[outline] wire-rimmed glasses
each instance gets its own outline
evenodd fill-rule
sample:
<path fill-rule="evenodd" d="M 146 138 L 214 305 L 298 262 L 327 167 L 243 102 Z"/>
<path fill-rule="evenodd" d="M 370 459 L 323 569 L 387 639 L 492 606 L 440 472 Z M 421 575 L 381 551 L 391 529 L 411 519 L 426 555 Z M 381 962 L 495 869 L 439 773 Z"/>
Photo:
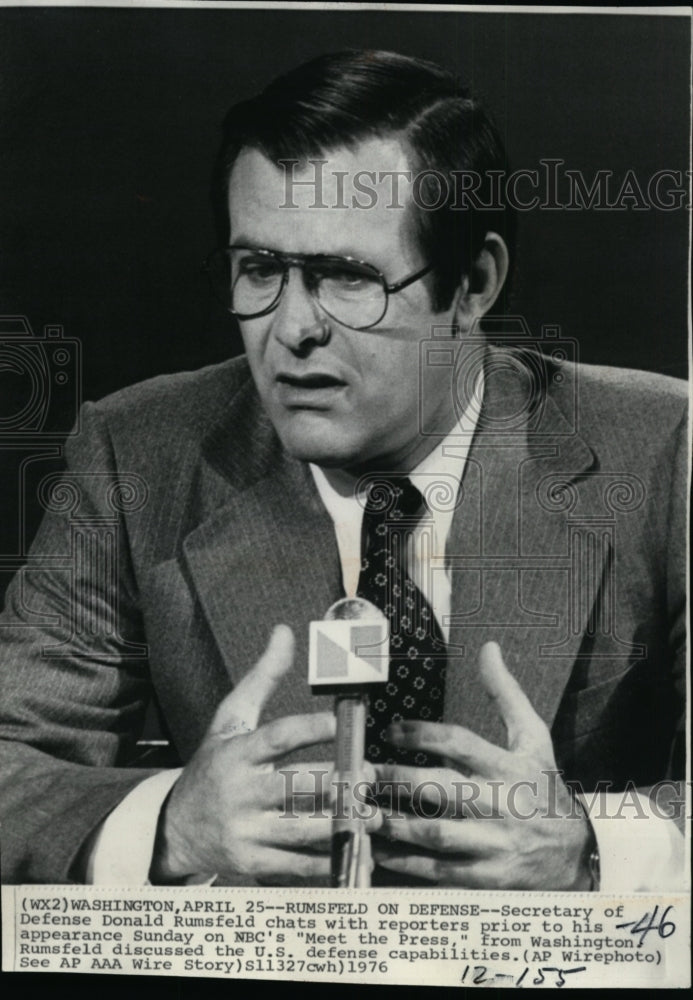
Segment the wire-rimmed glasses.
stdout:
<path fill-rule="evenodd" d="M 431 271 L 433 265 L 428 265 L 394 283 L 388 284 L 383 274 L 374 266 L 353 257 L 318 254 L 287 254 L 272 250 L 233 245 L 212 251 L 203 265 L 214 293 L 231 313 L 244 320 L 262 317 L 276 309 L 287 284 L 291 267 L 300 267 L 305 287 L 327 314 L 341 324 L 355 330 L 367 330 L 379 323 L 386 314 L 389 295 L 399 292 Z"/>

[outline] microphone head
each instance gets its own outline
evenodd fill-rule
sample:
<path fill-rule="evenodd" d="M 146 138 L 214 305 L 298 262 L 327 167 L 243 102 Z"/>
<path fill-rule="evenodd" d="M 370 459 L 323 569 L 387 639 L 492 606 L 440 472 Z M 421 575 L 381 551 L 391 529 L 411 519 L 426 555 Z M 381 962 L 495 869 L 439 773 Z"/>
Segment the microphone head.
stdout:
<path fill-rule="evenodd" d="M 385 683 L 388 679 L 389 663 L 389 622 L 381 610 L 371 603 L 358 597 L 340 599 L 329 607 L 323 620 L 310 622 L 309 682 L 317 693 L 337 692 L 351 687 Z"/>
<path fill-rule="evenodd" d="M 324 621 L 337 620 L 348 620 L 385 619 L 383 612 L 372 603 L 362 598 L 356 597 L 348 597 L 339 600 L 330 606 L 324 616 Z"/>

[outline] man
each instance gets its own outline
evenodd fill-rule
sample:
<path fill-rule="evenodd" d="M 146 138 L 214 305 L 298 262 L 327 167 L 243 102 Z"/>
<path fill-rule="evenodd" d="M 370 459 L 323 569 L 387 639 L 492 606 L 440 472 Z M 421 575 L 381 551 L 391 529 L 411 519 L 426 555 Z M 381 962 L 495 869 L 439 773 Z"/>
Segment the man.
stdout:
<path fill-rule="evenodd" d="M 323 57 L 289 74 L 229 113 L 217 171 L 220 248 L 208 261 L 212 278 L 241 327 L 246 357 L 202 371 L 157 379 L 85 408 L 64 478 L 43 490 L 48 511 L 26 571 L 14 581 L 4 618 L 4 879 L 11 881 L 181 882 L 204 879 L 241 884 L 327 879 L 330 824 L 326 812 L 299 808 L 309 797 L 328 804 L 335 724 L 329 698 L 312 696 L 306 678 L 308 624 L 344 595 L 380 601 L 392 628 L 387 691 L 372 699 L 366 747 L 377 807 L 369 811 L 376 881 L 490 888 L 657 890 L 679 886 L 683 840 L 668 814 L 676 814 L 684 654 L 682 486 L 686 468 L 685 391 L 673 379 L 583 367 L 480 343 L 479 322 L 500 300 L 514 246 L 511 213 L 456 206 L 455 172 L 478 175 L 482 199 L 492 171 L 506 169 L 500 140 L 479 106 L 436 66 L 389 53 L 356 52 Z M 184 767 L 146 770 L 127 767 L 152 690 Z M 408 527 L 397 558 L 380 540 L 395 537 L 373 500 L 379 483 Z"/>

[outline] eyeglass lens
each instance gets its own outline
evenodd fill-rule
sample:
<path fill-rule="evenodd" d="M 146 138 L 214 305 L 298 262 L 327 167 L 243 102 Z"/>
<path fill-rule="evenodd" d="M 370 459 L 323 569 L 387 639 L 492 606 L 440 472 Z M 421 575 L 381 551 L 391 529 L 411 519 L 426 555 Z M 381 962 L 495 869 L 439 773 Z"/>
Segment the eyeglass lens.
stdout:
<path fill-rule="evenodd" d="M 303 261 L 301 267 L 306 288 L 316 297 L 324 311 L 346 326 L 365 328 L 378 322 L 384 314 L 387 304 L 387 293 L 380 275 L 367 265 L 343 258 L 316 258 Z M 223 251 L 212 267 L 212 277 L 228 308 L 241 318 L 249 318 L 271 310 L 278 301 L 287 279 L 288 264 L 271 252 L 240 248 L 231 248 Z"/>

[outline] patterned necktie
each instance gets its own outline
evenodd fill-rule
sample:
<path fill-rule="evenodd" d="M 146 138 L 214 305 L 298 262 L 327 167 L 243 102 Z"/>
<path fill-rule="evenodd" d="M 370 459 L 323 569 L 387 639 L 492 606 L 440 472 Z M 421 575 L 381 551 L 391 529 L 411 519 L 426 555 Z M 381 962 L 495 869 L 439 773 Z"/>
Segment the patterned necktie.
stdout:
<path fill-rule="evenodd" d="M 435 762 L 426 753 L 401 750 L 385 742 L 385 730 L 391 722 L 403 719 L 422 719 L 437 722 L 442 721 L 446 660 L 447 656 L 444 638 L 429 603 L 407 573 L 407 556 L 408 542 L 426 508 L 421 494 L 406 476 L 372 481 L 367 493 L 362 532 L 362 562 L 357 595 L 377 606 L 388 617 L 390 628 L 390 657 L 389 680 L 383 691 L 375 693 L 370 700 L 366 739 L 366 757 L 374 763 L 429 765 Z"/>

